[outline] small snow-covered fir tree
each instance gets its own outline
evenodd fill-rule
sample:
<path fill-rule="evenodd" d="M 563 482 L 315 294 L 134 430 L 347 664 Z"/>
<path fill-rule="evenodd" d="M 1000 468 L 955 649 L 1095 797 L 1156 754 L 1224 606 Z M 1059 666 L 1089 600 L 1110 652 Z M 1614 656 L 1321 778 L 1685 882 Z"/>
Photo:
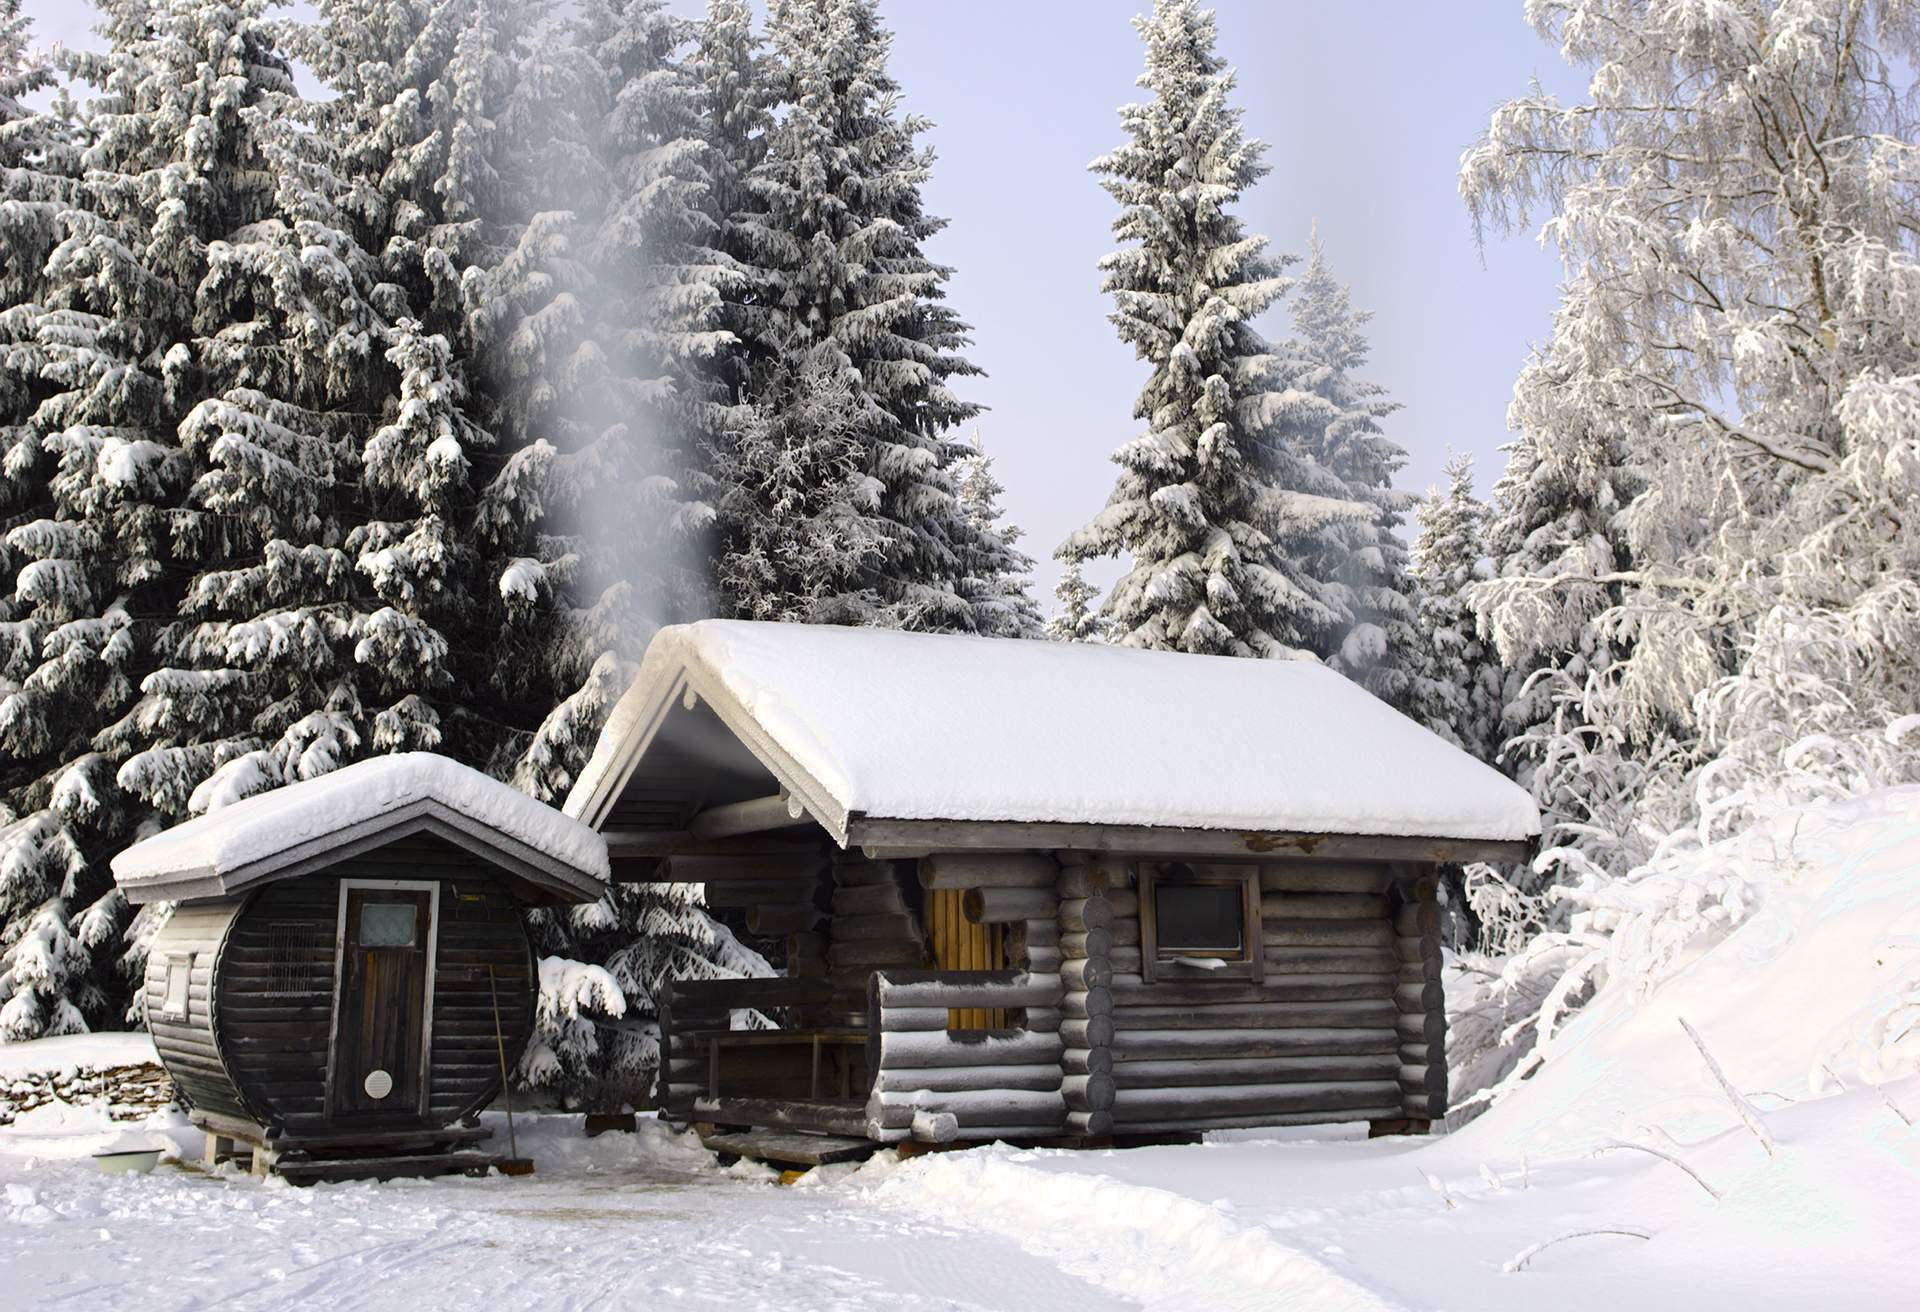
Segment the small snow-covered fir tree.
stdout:
<path fill-rule="evenodd" d="M 1331 411 L 1313 443 L 1315 460 L 1343 484 L 1345 498 L 1370 508 L 1371 514 L 1331 523 L 1305 562 L 1311 576 L 1335 589 L 1344 621 L 1327 633 L 1319 650 L 1332 666 L 1403 711 L 1413 704 L 1412 670 L 1419 657 L 1407 549 L 1399 531 L 1414 498 L 1393 487 L 1393 476 L 1405 463 L 1406 451 L 1384 434 L 1381 422 L 1399 408 L 1380 385 L 1355 376 L 1366 363 L 1370 348 L 1364 330 L 1372 315 L 1352 308 L 1349 288 L 1333 278 L 1316 228 L 1306 269 L 1288 300 L 1295 333 L 1285 352 L 1303 371 L 1295 385 L 1326 401 Z"/>
<path fill-rule="evenodd" d="M 1102 639 L 1102 623 L 1094 605 L 1099 599 L 1099 590 L 1085 580 L 1082 562 L 1069 560 L 1063 563 L 1061 577 L 1054 590 L 1056 609 L 1046 628 L 1047 636 L 1055 641 L 1097 641 Z"/>
<path fill-rule="evenodd" d="M 1156 0 L 1152 16 L 1134 20 L 1148 51 L 1140 84 L 1151 96 L 1120 111 L 1129 141 L 1091 166 L 1122 209 L 1113 232 L 1128 244 L 1100 261 L 1116 328 L 1152 371 L 1134 409 L 1148 429 L 1114 455 L 1121 472 L 1105 509 L 1060 548 L 1065 562 L 1124 555 L 1130 564 L 1102 605 L 1114 642 L 1203 653 L 1283 657 L 1305 655 L 1349 619 L 1339 590 L 1313 575 L 1308 565 L 1330 525 L 1373 513 L 1348 501 L 1341 479 L 1319 464 L 1309 442 L 1334 417 L 1329 403 L 1297 387 L 1299 379 L 1252 325 L 1285 292 L 1284 259 L 1267 254 L 1265 238 L 1248 234 L 1231 208 L 1265 171 L 1263 144 L 1242 135 L 1240 110 L 1228 103 L 1236 77 L 1215 51 L 1215 17 L 1189 0 Z"/>
<path fill-rule="evenodd" d="M 1004 513 L 998 501 L 1005 489 L 992 472 L 992 457 L 985 451 L 977 431 L 971 439 L 969 452 L 956 463 L 958 501 L 978 546 L 967 554 L 961 589 L 977 616 L 978 631 L 986 635 L 1025 638 L 1041 636 L 1045 627 L 1031 592 L 1032 561 L 1016 545 L 1024 531 L 1016 525 L 1002 523 Z"/>
<path fill-rule="evenodd" d="M 1486 508 L 1473 494 L 1471 457 L 1463 454 L 1450 457 L 1445 467 L 1447 490 L 1431 489 L 1417 511 L 1418 531 L 1411 553 L 1412 574 L 1419 591 L 1417 621 L 1420 659 L 1411 663 L 1412 707 L 1428 726 L 1483 760 L 1493 760 L 1499 746 L 1502 681 L 1497 660 L 1477 631 L 1477 620 L 1467 600 L 1468 590 L 1483 572 Z"/>

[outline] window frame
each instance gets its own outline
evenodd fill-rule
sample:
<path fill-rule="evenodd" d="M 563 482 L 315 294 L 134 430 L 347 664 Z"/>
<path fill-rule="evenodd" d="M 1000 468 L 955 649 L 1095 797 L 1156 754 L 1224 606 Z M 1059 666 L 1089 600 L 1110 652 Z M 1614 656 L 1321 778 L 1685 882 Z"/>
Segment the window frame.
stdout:
<path fill-rule="evenodd" d="M 1257 982 L 1264 981 L 1264 946 L 1261 922 L 1261 897 L 1259 868 L 1254 865 L 1200 864 L 1172 861 L 1142 863 L 1139 873 L 1141 976 L 1144 983 L 1153 983 L 1161 975 L 1186 981 Z M 1182 951 L 1163 956 L 1160 949 L 1157 920 L 1157 892 L 1162 885 L 1233 887 L 1241 892 L 1242 946 L 1236 954 L 1214 951 Z M 1199 958 L 1224 962 L 1220 967 L 1204 967 L 1190 964 Z"/>
<path fill-rule="evenodd" d="M 191 977 L 193 966 L 193 953 L 169 952 L 163 958 L 161 997 L 154 1009 L 154 1015 L 162 1018 L 185 1021 L 191 1013 Z M 180 971 L 183 983 L 178 1007 L 171 1005 L 172 985 L 176 968 Z"/>

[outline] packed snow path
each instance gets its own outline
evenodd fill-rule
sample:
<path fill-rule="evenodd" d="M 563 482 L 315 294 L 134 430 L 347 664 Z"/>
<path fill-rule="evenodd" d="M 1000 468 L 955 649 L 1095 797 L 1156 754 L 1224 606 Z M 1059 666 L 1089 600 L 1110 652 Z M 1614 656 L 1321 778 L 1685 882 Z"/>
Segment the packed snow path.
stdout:
<path fill-rule="evenodd" d="M 100 1176 L 86 1157 L 0 1150 L 0 1263 L 8 1306 L 37 1308 L 260 1309 L 297 1306 L 427 1312 L 435 1308 L 564 1309 L 671 1308 L 882 1310 L 1136 1307 L 1006 1240 L 874 1203 L 858 1190 L 776 1188 L 760 1167 L 721 1172 L 690 1137 L 672 1137 L 648 1123 L 639 1135 L 581 1139 L 576 1116 L 522 1139 L 540 1165 L 536 1177 L 324 1185 L 303 1189 L 164 1164 L 151 1175 Z"/>

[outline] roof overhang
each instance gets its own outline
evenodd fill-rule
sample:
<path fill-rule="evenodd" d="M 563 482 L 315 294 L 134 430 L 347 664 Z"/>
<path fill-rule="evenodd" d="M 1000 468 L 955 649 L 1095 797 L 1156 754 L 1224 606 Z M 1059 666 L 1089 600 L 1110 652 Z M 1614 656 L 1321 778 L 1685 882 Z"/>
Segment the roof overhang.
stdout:
<path fill-rule="evenodd" d="M 226 870 L 206 865 L 184 867 L 154 876 L 118 882 L 123 894 L 133 903 L 232 897 L 271 883 L 311 873 L 408 837 L 424 834 L 440 838 L 485 861 L 516 884 L 524 901 L 539 904 L 591 902 L 605 894 L 605 881 L 492 828 L 479 825 L 460 812 L 429 796 L 289 847 L 264 858 Z"/>

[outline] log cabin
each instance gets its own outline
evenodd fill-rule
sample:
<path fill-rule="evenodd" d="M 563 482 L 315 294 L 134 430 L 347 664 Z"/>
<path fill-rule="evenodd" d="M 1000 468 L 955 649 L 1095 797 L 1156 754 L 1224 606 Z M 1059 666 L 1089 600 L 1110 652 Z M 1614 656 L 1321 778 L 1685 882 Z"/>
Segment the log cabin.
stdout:
<path fill-rule="evenodd" d="M 531 1034 L 538 979 L 524 915 L 528 907 L 594 901 L 604 894 L 608 860 L 599 836 L 509 786 L 440 756 L 416 753 L 376 758 L 232 804 L 138 843 L 113 860 L 115 879 L 130 902 L 175 904 L 150 945 L 142 999 L 157 1053 L 209 1143 L 208 1162 L 250 1146 L 255 1169 L 299 1181 L 481 1170 L 495 1158 L 476 1146 L 490 1133 L 476 1121 L 518 1063 Z"/>
<path fill-rule="evenodd" d="M 1444 862 L 1524 860 L 1540 830 L 1533 802 L 1519 787 L 1320 664 L 802 625 L 708 620 L 659 632 L 565 807 L 607 841 L 614 880 L 697 882 L 711 906 L 740 908 L 751 933 L 785 937 L 782 978 L 672 983 L 663 1006 L 658 1104 L 668 1119 L 704 1125 L 720 1147 L 784 1141 L 787 1161 L 831 1160 L 822 1144 L 985 1141 L 1128 1142 L 1237 1127 L 1364 1121 L 1377 1133 L 1424 1132 L 1447 1108 L 1436 870 Z M 733 1027 L 742 1008 L 773 1022 L 771 1030 Z"/>

